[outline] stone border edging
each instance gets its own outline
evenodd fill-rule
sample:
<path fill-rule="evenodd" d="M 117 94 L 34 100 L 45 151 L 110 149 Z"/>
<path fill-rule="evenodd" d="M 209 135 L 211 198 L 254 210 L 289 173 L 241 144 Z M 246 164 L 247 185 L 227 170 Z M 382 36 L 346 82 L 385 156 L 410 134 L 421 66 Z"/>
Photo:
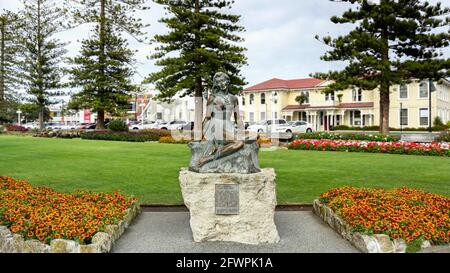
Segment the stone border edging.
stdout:
<path fill-rule="evenodd" d="M 135 203 L 132 207 L 127 209 L 124 219 L 115 225 L 107 225 L 104 232 L 98 232 L 93 236 L 91 244 L 83 245 L 73 240 L 57 239 L 52 240 L 49 245 L 41 242 L 35 239 L 26 240 L 19 234 L 14 234 L 5 226 L 0 226 L 0 253 L 105 253 L 110 252 L 116 240 L 121 236 L 131 223 L 141 211 L 139 204 Z"/>
<path fill-rule="evenodd" d="M 316 199 L 313 204 L 313 212 L 317 215 L 339 234 L 346 239 L 359 250 L 365 253 L 405 253 L 407 245 L 403 239 L 394 239 L 393 242 L 387 234 L 376 234 L 371 236 L 363 234 L 359 232 L 352 232 L 351 227 L 330 208 Z M 427 240 L 422 243 L 422 249 L 432 246 Z"/>

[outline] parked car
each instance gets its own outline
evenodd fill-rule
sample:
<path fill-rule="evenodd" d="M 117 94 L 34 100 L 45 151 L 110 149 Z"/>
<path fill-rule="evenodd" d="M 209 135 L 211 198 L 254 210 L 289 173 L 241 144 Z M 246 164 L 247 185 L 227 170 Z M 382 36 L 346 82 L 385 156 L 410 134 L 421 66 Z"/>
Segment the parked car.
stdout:
<path fill-rule="evenodd" d="M 181 127 L 180 130 L 188 131 L 192 131 L 194 128 L 194 122 L 189 122 L 187 123 L 182 126 L 179 127 Z"/>
<path fill-rule="evenodd" d="M 276 132 L 283 133 L 309 133 L 313 132 L 313 127 L 311 124 L 304 121 L 290 121 L 289 123 L 277 125 Z"/>
<path fill-rule="evenodd" d="M 253 125 L 248 126 L 247 130 L 251 132 L 266 133 L 271 131 L 272 129 L 272 124 L 273 120 L 266 120 L 268 121 L 263 121 Z M 275 127 L 277 127 L 282 124 L 286 124 L 287 123 L 286 120 L 282 119 L 275 119 Z"/>
<path fill-rule="evenodd" d="M 152 121 L 146 121 L 142 122 L 144 123 L 140 122 L 134 124 L 130 124 L 129 127 L 129 129 L 134 130 L 140 130 L 149 129 L 153 129 L 154 123 L 156 122 Z"/>
<path fill-rule="evenodd" d="M 187 122 L 185 121 L 172 121 L 170 122 L 164 126 L 161 126 L 161 129 L 166 130 L 181 130 L 183 126 L 187 124 Z"/>
<path fill-rule="evenodd" d="M 81 126 L 76 124 L 64 124 L 66 125 L 62 125 L 61 124 L 60 129 L 65 130 L 73 130 L 80 129 Z"/>
<path fill-rule="evenodd" d="M 45 129 L 53 130 L 57 130 L 61 129 L 62 125 L 59 123 L 45 123 L 44 126 Z"/>
<path fill-rule="evenodd" d="M 30 130 L 35 129 L 39 129 L 39 124 L 35 122 L 31 122 L 27 123 L 22 125 L 22 126 Z"/>
<path fill-rule="evenodd" d="M 244 129 L 247 130 L 249 126 L 256 124 L 253 122 L 244 122 Z"/>

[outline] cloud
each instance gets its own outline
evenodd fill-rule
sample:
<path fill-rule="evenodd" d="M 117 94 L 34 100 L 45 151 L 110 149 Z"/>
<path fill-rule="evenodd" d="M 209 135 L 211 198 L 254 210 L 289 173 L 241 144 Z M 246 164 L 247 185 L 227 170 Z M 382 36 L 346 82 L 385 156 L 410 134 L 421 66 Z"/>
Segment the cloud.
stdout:
<path fill-rule="evenodd" d="M 340 63 L 330 63 L 321 61 L 319 57 L 326 52 L 327 47 L 313 38 L 317 34 L 321 36 L 330 35 L 334 37 L 347 33 L 352 27 L 348 25 L 335 25 L 330 20 L 331 16 L 341 14 L 351 6 L 347 3 L 334 2 L 327 0 L 237 0 L 229 12 L 241 15 L 240 25 L 244 26 L 247 30 L 240 35 L 246 40 L 243 44 L 247 49 L 248 65 L 242 68 L 242 74 L 251 85 L 276 77 L 287 79 L 303 77 L 308 77 L 310 73 L 326 71 L 330 68 L 338 69 L 344 65 Z M 150 73 L 158 70 L 153 61 L 147 58 L 150 54 L 154 53 L 155 45 L 139 44 L 131 38 L 129 42 L 131 48 L 138 51 L 135 57 L 138 62 L 136 66 L 138 72 L 135 77 L 135 81 L 139 82 Z M 149 0 L 151 9 L 137 14 L 146 23 L 152 24 L 147 30 L 149 39 L 157 34 L 162 34 L 167 31 L 166 27 L 157 21 L 166 14 L 163 8 Z M 73 56 L 77 54 L 80 47 L 78 40 L 89 37 L 89 27 L 86 26 L 64 32 L 57 36 L 62 40 L 70 43 L 67 48 L 69 52 L 68 56 Z M 20 5 L 20 0 L 0 0 L 0 7 L 16 11 Z M 450 49 L 445 49 L 445 57 L 450 56 Z M 438 0 L 432 0 L 431 3 L 435 4 Z"/>

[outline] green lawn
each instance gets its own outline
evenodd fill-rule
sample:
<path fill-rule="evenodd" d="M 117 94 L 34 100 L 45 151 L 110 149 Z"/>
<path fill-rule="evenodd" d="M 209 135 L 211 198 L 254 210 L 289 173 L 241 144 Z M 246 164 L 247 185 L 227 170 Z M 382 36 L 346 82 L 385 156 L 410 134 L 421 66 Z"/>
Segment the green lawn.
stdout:
<path fill-rule="evenodd" d="M 49 186 L 59 191 L 72 191 L 76 189 L 86 189 L 96 191 L 108 191 L 117 190 L 138 196 L 144 204 L 182 204 L 182 199 L 178 183 L 178 169 L 188 165 L 190 155 L 186 145 L 95 141 L 76 139 L 52 139 L 10 136 L 0 136 L 0 175 L 29 180 L 32 184 Z M 277 175 L 277 191 L 279 204 L 299 204 L 310 203 L 321 193 L 331 188 L 346 185 L 389 188 L 406 186 L 419 188 L 429 191 L 450 196 L 450 158 L 376 154 L 305 151 L 293 151 L 280 150 L 260 152 L 260 166 L 275 168 Z"/>

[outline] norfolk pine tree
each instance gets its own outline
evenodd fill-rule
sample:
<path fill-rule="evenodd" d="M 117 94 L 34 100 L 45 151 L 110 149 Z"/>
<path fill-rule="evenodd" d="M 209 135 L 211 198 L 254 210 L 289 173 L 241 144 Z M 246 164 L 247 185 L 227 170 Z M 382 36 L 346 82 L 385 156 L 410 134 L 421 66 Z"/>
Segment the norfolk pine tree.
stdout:
<path fill-rule="evenodd" d="M 169 30 L 168 34 L 155 36 L 154 40 L 160 45 L 151 57 L 156 60 L 156 65 L 161 67 L 160 71 L 150 74 L 145 83 L 154 83 L 156 88 L 159 92 L 158 99 L 169 100 L 178 93 L 182 96 L 195 95 L 195 102 L 194 139 L 198 141 L 201 137 L 203 112 L 203 93 L 205 89 L 211 88 L 211 78 L 218 71 L 226 72 L 230 77 L 234 93 L 240 90 L 245 83 L 243 78 L 240 74 L 240 68 L 248 62 L 243 53 L 246 49 L 237 45 L 244 40 L 235 33 L 243 32 L 244 28 L 238 25 L 241 16 L 228 14 L 220 10 L 232 8 L 234 1 L 210 0 L 154 0 L 156 4 L 164 5 L 166 10 L 172 17 L 163 18 L 159 21 L 165 24 Z"/>
<path fill-rule="evenodd" d="M 44 114 L 45 108 L 54 103 L 51 97 L 61 93 L 59 89 L 63 86 L 61 81 L 63 74 L 63 70 L 61 66 L 63 62 L 63 58 L 66 52 L 64 43 L 54 37 L 54 35 L 63 30 L 62 22 L 64 18 L 64 11 L 57 6 L 58 1 L 46 0 L 24 0 L 24 8 L 21 13 L 24 21 L 22 30 L 23 44 L 24 51 L 23 51 L 22 74 L 26 91 L 31 95 L 31 102 L 39 105 L 39 125 L 42 130 L 44 127 Z"/>
<path fill-rule="evenodd" d="M 81 0 L 77 1 L 71 0 L 69 4 L 77 4 L 72 8 L 74 23 L 78 24 L 95 23 L 94 35 L 90 38 L 82 41 L 81 55 L 72 59 L 73 68 L 71 70 L 71 83 L 73 87 L 81 87 L 81 92 L 72 95 L 71 108 L 79 108 L 83 107 L 92 108 L 97 112 L 97 122 L 96 129 L 104 129 L 105 112 L 115 112 L 128 103 L 129 92 L 137 90 L 137 86 L 132 83 L 131 79 L 135 72 L 132 66 L 134 62 L 133 58 L 134 52 L 127 49 L 128 43 L 120 35 L 127 34 L 141 42 L 145 40 L 140 38 L 145 34 L 141 30 L 147 26 L 138 18 L 133 17 L 136 11 L 149 9 L 144 5 L 146 0 Z"/>
<path fill-rule="evenodd" d="M 328 36 L 322 39 L 324 43 L 333 49 L 320 58 L 326 61 L 345 61 L 348 65 L 341 71 L 330 71 L 326 73 L 315 73 L 315 77 L 335 81 L 325 91 L 343 90 L 351 86 L 357 86 L 367 90 L 373 90 L 379 87 L 380 97 L 380 132 L 389 133 L 389 113 L 390 103 L 389 92 L 392 85 L 406 83 L 413 79 L 424 79 L 439 80 L 449 75 L 449 59 L 445 59 L 439 50 L 449 46 L 450 33 L 448 29 L 441 33 L 441 28 L 449 25 L 449 17 L 444 17 L 449 13 L 449 9 L 441 7 L 439 3 L 434 6 L 426 2 L 415 0 L 381 0 L 379 4 L 374 4 L 366 0 L 339 0 L 339 2 L 347 2 L 356 5 L 356 9 L 350 9 L 339 16 L 332 17 L 331 21 L 336 24 L 351 23 L 357 25 L 349 34 L 335 39 Z"/>
<path fill-rule="evenodd" d="M 20 59 L 20 37 L 17 30 L 20 26 L 20 18 L 17 14 L 10 11 L 3 10 L 3 11 L 0 15 L 0 123 L 4 121 L 11 121 L 11 117 L 17 115 L 13 110 L 17 107 L 13 107 L 17 98 L 17 91 L 20 85 L 19 69 Z"/>

